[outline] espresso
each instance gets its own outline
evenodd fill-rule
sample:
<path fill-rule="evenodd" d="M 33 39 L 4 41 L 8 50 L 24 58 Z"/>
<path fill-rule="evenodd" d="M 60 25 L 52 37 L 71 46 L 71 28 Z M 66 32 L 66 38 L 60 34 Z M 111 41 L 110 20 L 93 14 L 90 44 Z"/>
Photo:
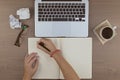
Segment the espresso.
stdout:
<path fill-rule="evenodd" d="M 110 39 L 113 35 L 113 30 L 111 28 L 107 27 L 103 29 L 102 34 L 103 38 L 108 39 Z"/>

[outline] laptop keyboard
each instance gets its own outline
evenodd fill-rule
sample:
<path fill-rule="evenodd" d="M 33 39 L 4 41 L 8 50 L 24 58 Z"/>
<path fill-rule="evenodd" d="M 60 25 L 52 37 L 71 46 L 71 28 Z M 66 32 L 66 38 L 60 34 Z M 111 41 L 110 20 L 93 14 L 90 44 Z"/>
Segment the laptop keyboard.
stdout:
<path fill-rule="evenodd" d="M 85 3 L 39 3 L 38 6 L 38 21 L 78 21 L 85 22 Z"/>

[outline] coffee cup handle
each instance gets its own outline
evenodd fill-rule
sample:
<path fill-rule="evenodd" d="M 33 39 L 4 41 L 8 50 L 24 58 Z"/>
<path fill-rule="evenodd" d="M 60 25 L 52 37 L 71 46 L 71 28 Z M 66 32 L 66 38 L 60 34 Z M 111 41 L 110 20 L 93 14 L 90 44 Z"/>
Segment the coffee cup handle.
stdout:
<path fill-rule="evenodd" d="M 117 26 L 115 26 L 112 28 L 113 30 L 117 29 Z"/>

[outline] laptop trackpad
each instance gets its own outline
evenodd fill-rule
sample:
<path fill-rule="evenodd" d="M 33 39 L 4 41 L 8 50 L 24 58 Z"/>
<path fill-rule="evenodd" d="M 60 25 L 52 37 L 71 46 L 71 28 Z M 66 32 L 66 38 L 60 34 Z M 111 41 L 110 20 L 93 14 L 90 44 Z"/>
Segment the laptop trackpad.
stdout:
<path fill-rule="evenodd" d="M 52 31 L 54 36 L 59 36 L 57 37 L 62 36 L 70 36 L 71 30 L 71 24 L 66 22 L 65 23 L 61 22 L 55 22 L 54 24 L 53 22 L 53 27 Z"/>

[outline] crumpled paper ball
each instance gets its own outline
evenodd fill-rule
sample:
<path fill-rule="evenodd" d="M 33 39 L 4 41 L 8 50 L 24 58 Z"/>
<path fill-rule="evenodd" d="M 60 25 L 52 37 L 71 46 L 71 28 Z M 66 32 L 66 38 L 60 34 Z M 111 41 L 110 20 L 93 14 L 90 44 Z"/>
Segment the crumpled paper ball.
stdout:
<path fill-rule="evenodd" d="M 12 15 L 9 16 L 10 28 L 14 29 L 19 28 L 21 28 L 22 23 L 19 21 L 20 20 L 16 18 Z"/>
<path fill-rule="evenodd" d="M 17 11 L 17 15 L 19 15 L 19 19 L 29 19 L 30 17 L 30 12 L 29 8 L 22 8 L 18 10 Z"/>

